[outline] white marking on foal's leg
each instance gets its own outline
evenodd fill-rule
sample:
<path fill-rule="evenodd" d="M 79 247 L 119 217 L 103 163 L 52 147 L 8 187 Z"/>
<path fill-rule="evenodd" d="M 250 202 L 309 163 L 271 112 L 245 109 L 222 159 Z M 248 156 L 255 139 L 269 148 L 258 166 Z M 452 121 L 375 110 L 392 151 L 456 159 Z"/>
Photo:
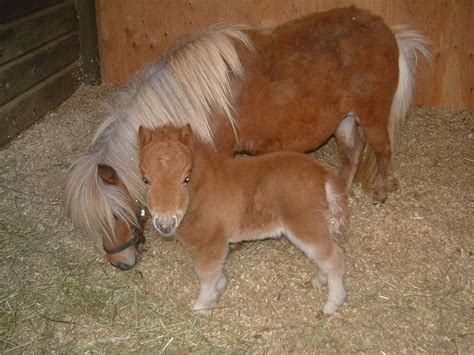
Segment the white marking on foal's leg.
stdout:
<path fill-rule="evenodd" d="M 328 277 L 327 273 L 326 273 L 321 270 L 319 270 L 317 276 L 312 279 L 312 286 L 315 288 L 321 288 L 328 285 Z"/>
<path fill-rule="evenodd" d="M 345 289 L 343 280 L 344 270 L 344 263 L 343 254 L 339 247 L 333 242 L 333 249 L 331 255 L 325 260 L 317 264 L 323 272 L 327 273 L 328 279 L 328 286 L 329 292 L 328 299 L 323 309 L 323 313 L 330 315 L 336 312 L 337 309 L 346 301 L 347 293 Z"/>
<path fill-rule="evenodd" d="M 211 309 L 215 307 L 219 298 L 227 283 L 225 275 L 221 272 L 214 277 L 205 281 L 201 280 L 200 283 L 200 289 L 197 301 L 195 303 L 192 308 L 192 310 L 200 314 L 205 315 L 209 313 Z"/>
<path fill-rule="evenodd" d="M 222 273 L 216 285 L 216 289 L 220 295 L 225 288 L 227 284 L 227 280 L 224 274 L 225 273 Z"/>
<path fill-rule="evenodd" d="M 343 281 L 344 269 L 344 256 L 337 244 L 331 241 L 332 245 L 330 250 L 330 254 L 326 256 L 322 256 L 320 250 L 318 250 L 318 245 L 312 245 L 304 243 L 293 233 L 287 232 L 288 239 L 308 256 L 312 260 L 316 263 L 319 269 L 318 275 L 312 280 L 312 285 L 318 289 L 328 283 L 328 298 L 322 312 L 329 315 L 334 313 L 345 301 L 347 296 Z"/>

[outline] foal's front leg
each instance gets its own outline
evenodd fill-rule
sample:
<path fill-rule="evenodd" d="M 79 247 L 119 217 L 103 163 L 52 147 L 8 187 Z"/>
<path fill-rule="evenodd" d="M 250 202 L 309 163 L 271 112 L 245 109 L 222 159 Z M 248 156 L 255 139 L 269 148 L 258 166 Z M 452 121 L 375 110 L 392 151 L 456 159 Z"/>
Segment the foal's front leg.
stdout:
<path fill-rule="evenodd" d="M 195 259 L 195 271 L 200 283 L 200 288 L 198 298 L 192 308 L 192 310 L 204 315 L 208 314 L 210 310 L 216 306 L 219 298 L 227 283 L 223 270 L 224 264 L 228 251 L 228 245 L 220 247 L 215 245 L 206 245 L 194 249 L 193 252 Z"/>

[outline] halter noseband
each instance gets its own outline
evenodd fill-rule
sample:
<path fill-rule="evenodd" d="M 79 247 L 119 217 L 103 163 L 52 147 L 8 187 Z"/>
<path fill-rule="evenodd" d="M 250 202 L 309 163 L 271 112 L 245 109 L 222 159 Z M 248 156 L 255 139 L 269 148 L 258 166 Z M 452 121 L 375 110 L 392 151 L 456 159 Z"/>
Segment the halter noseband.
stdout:
<path fill-rule="evenodd" d="M 129 241 L 119 246 L 112 248 L 108 248 L 103 246 L 104 251 L 109 255 L 118 253 L 132 246 L 140 244 L 144 245 L 146 239 L 141 228 L 135 228 L 135 232 L 132 237 Z M 136 218 L 139 226 L 142 219 L 146 214 L 146 210 L 142 207 L 138 206 L 136 213 Z"/>

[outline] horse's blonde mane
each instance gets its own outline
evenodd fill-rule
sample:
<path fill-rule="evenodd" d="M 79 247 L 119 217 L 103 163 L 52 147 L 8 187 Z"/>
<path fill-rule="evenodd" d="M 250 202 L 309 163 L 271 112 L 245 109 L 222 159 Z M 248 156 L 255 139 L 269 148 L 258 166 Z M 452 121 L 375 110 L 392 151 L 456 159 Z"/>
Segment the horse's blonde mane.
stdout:
<path fill-rule="evenodd" d="M 98 129 L 89 147 L 89 151 L 74 163 L 69 170 L 66 186 L 66 204 L 74 223 L 81 226 L 91 235 L 113 238 L 114 224 L 113 213 L 132 224 L 136 224 L 135 211 L 131 210 L 126 201 L 126 196 L 118 189 L 103 183 L 97 174 L 97 165 L 101 163 L 111 165 L 116 171 L 133 199 L 145 204 L 145 190 L 138 167 L 137 132 L 140 125 L 153 128 L 168 124 L 180 126 L 190 123 L 194 131 L 202 140 L 213 144 L 213 138 L 209 119 L 213 111 L 220 112 L 235 126 L 235 121 L 232 113 L 230 79 L 231 74 L 239 77 L 243 77 L 243 69 L 236 50 L 234 41 L 241 43 L 251 50 L 252 45 L 248 37 L 242 32 L 243 26 L 219 24 L 191 37 L 185 41 L 156 64 L 150 66 L 133 78 L 129 86 L 120 97 L 106 120 Z"/>

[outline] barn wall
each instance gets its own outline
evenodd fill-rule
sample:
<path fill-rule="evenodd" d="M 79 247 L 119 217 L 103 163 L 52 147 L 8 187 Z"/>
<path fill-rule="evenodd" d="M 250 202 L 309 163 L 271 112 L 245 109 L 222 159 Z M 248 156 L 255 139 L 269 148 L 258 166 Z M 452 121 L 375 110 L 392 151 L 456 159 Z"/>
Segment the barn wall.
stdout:
<path fill-rule="evenodd" d="M 97 35 L 94 27 L 86 23 L 90 18 L 95 26 L 95 0 L 77 0 L 80 5 L 71 0 L 25 0 L 19 1 L 1 0 L 0 15 L 0 146 L 6 144 L 22 131 L 30 126 L 46 113 L 67 99 L 86 78 L 88 82 L 96 82 L 99 75 L 98 62 Z M 89 65 L 82 65 L 80 58 L 82 48 L 82 58 Z M 94 39 L 92 40 L 80 41 L 81 37 Z M 94 56 L 93 45 L 94 41 L 97 54 Z M 78 12 L 83 20 L 78 22 Z"/>
<path fill-rule="evenodd" d="M 186 33 L 202 29 L 214 23 L 224 21 L 242 23 L 258 27 L 273 26 L 315 11 L 323 11 L 352 4 L 367 9 L 383 17 L 389 25 L 408 23 L 425 34 L 432 40 L 433 66 L 420 65 L 415 105 L 419 106 L 465 108 L 474 109 L 473 83 L 474 79 L 474 1 L 470 0 L 262 0 L 133 0 L 97 0 L 99 47 L 101 54 L 102 78 L 106 83 L 125 85 L 131 74 L 156 60 L 173 41 Z"/>

